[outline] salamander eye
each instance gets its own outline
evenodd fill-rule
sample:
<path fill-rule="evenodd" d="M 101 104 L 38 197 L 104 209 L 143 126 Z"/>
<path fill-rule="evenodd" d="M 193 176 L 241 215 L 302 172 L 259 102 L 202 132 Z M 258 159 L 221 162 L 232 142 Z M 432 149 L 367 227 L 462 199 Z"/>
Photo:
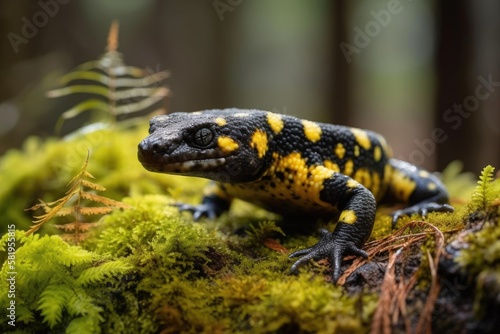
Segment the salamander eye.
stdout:
<path fill-rule="evenodd" d="M 209 146 L 212 142 L 214 138 L 214 134 L 212 130 L 208 128 L 200 128 L 194 135 L 193 140 L 195 145 L 198 146 L 202 148 Z"/>

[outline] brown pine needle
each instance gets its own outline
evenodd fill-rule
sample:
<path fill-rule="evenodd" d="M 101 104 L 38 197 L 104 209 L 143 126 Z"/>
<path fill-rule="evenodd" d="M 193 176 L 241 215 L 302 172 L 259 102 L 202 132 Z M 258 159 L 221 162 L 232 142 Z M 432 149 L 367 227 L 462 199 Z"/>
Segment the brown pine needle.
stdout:
<path fill-rule="evenodd" d="M 376 310 L 373 319 L 370 333 L 375 334 L 379 333 L 390 334 L 391 332 L 391 321 L 390 317 L 393 304 L 393 298 L 396 293 L 396 286 L 395 265 L 396 261 L 402 252 L 402 247 L 395 252 L 390 252 L 392 253 L 389 257 L 387 268 L 381 287 L 381 292 Z"/>
<path fill-rule="evenodd" d="M 269 238 L 267 238 L 262 241 L 265 246 L 279 253 L 284 254 L 288 254 L 289 252 L 289 250 L 285 247 L 277 240 Z"/>
<path fill-rule="evenodd" d="M 343 285 L 347 277 L 353 272 L 366 263 L 376 255 L 385 252 L 389 252 L 389 260 L 385 276 L 383 280 L 379 302 L 373 319 L 371 333 L 392 333 L 392 327 L 403 321 L 407 332 L 422 333 L 431 333 L 431 317 L 440 289 L 437 271 L 438 262 L 444 246 L 444 235 L 439 229 L 425 221 L 412 221 L 385 238 L 367 243 L 365 249 L 369 255 L 369 259 L 356 258 L 350 267 L 346 270 L 337 283 Z M 395 269 L 396 265 L 400 265 L 405 258 L 404 251 L 409 249 L 413 245 L 423 240 L 433 234 L 435 241 L 435 248 L 432 255 L 430 250 L 425 254 L 428 260 L 431 277 L 431 283 L 424 307 L 421 311 L 416 327 L 412 330 L 406 303 L 409 295 L 413 290 L 417 282 L 417 270 L 406 283 L 403 274 L 396 275 Z M 414 229 L 418 229 L 418 233 L 412 233 Z"/>

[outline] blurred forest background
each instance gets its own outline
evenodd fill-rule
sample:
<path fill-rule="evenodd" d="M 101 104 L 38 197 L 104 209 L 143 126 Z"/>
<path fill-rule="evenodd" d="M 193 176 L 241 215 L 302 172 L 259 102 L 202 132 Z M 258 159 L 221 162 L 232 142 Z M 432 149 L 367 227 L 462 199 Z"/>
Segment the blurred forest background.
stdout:
<path fill-rule="evenodd" d="M 113 18 L 120 21 L 119 49 L 127 64 L 157 71 L 168 70 L 172 75 L 167 81 L 173 95 L 168 99 L 168 112 L 231 107 L 266 109 L 310 119 L 371 129 L 384 135 L 394 150 L 394 156 L 432 169 L 441 169 L 454 160 L 462 160 L 466 170 L 477 173 L 488 163 L 500 168 L 500 2 L 492 0 L 460 1 L 363 0 L 343 1 L 313 0 L 211 0 L 203 1 L 159 0 L 41 0 L 37 1 L 1 1 L 0 9 L 0 154 L 13 147 L 19 147 L 28 135 L 51 136 L 60 113 L 75 104 L 74 97 L 47 99 L 45 91 L 59 87 L 58 78 L 81 63 L 98 58 L 104 51 L 108 30 Z M 70 124 L 68 131 L 82 124 Z M 85 116 L 76 120 L 84 123 Z"/>

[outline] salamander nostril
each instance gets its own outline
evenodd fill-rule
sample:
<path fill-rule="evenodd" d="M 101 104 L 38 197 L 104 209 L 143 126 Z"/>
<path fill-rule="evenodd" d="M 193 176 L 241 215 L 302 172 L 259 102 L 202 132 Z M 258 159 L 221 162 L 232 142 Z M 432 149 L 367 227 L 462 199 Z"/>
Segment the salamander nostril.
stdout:
<path fill-rule="evenodd" d="M 140 152 L 144 152 L 147 151 L 148 147 L 148 143 L 147 140 L 144 140 L 139 143 L 138 148 Z"/>

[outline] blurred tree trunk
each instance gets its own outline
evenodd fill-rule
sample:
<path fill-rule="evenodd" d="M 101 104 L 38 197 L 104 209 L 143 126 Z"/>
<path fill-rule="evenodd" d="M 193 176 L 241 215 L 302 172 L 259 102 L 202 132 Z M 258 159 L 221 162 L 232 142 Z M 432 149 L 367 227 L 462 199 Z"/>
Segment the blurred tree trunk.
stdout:
<path fill-rule="evenodd" d="M 491 41 L 500 40 L 500 25 L 498 21 L 500 6 L 499 2 L 479 1 L 462 1 L 444 0 L 436 3 L 437 43 L 436 65 L 437 81 L 437 91 L 435 115 L 435 127 L 443 129 L 446 135 L 446 141 L 437 144 L 437 167 L 440 171 L 451 161 L 459 159 L 464 163 L 465 170 L 477 173 L 486 165 L 500 166 L 500 155 L 498 148 L 500 133 L 500 88 L 496 86 L 500 79 L 499 67 L 500 51 L 498 44 Z"/>
<path fill-rule="evenodd" d="M 435 121 L 437 127 L 443 129 L 446 134 L 446 141 L 436 144 L 438 152 L 437 157 L 437 169 L 441 170 L 451 161 L 459 159 L 464 162 L 466 170 L 472 168 L 471 157 L 474 156 L 474 142 L 470 140 L 470 136 L 475 136 L 475 126 L 470 119 L 457 120 L 453 122 L 447 121 L 451 116 L 462 117 L 448 111 L 459 105 L 470 92 L 468 72 L 471 64 L 470 43 L 471 37 L 471 22 L 469 14 L 469 8 L 466 1 L 444 0 L 436 2 L 436 34 L 437 40 L 436 69 L 437 79 Z"/>
<path fill-rule="evenodd" d="M 339 47 L 340 44 L 348 40 L 347 27 L 347 14 L 348 5 L 343 1 L 334 1 L 334 5 L 331 7 L 333 11 L 332 15 L 333 21 L 334 38 L 332 46 L 334 50 L 332 55 L 334 64 L 333 68 L 332 79 L 331 106 L 333 111 L 330 115 L 330 121 L 337 124 L 349 124 L 352 117 L 350 99 L 350 94 L 349 65 Z"/>
<path fill-rule="evenodd" d="M 500 84 L 500 43 L 500 21 L 498 16 L 500 13 L 500 1 L 493 1 L 481 0 L 479 1 L 471 1 L 474 38 L 473 44 L 474 56 L 474 68 L 475 78 L 472 78 L 475 87 L 479 82 L 477 78 L 479 75 L 488 81 L 490 77 L 496 83 L 491 89 L 490 95 L 482 101 L 476 117 L 478 125 L 478 135 L 477 142 L 474 153 L 480 159 L 473 159 L 475 173 L 488 164 L 500 169 Z"/>

